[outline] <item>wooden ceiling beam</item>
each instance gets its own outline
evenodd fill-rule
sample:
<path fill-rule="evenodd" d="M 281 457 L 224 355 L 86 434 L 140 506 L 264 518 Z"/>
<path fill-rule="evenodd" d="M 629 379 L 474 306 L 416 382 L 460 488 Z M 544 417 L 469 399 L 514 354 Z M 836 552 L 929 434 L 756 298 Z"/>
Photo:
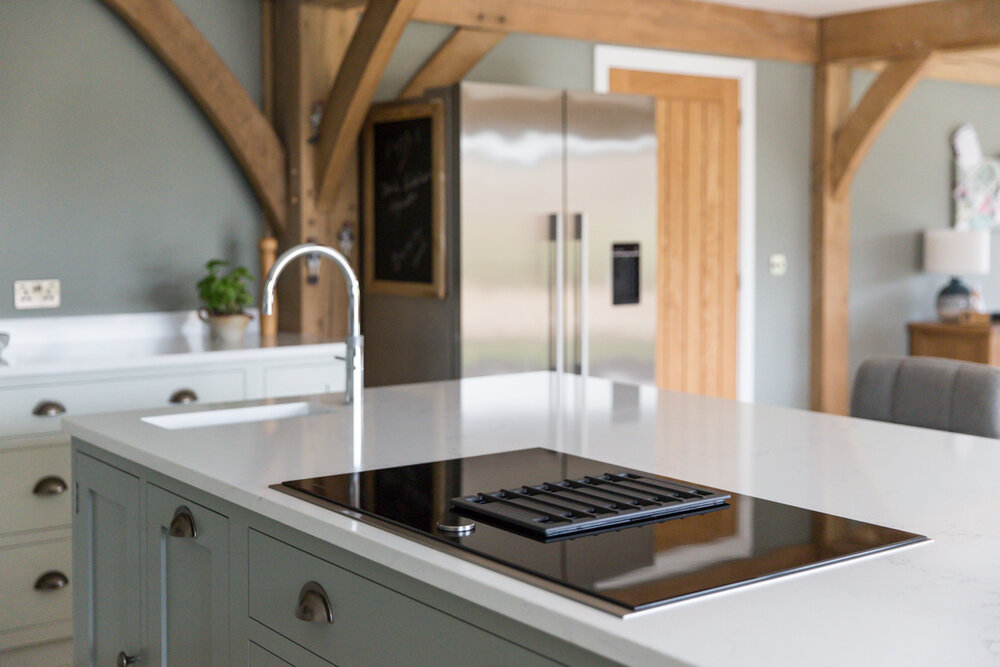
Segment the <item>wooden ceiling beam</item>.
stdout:
<path fill-rule="evenodd" d="M 1000 10 L 996 0 L 938 0 L 936 1 L 825 17 L 820 20 L 820 31 L 822 35 L 821 59 L 827 62 L 857 63 L 874 60 L 911 57 L 930 51 L 958 51 L 1000 46 Z"/>
<path fill-rule="evenodd" d="M 818 20 L 801 16 L 749 9 L 692 0 L 492 0 L 420 0 L 412 20 L 462 27 L 590 40 L 600 42 L 746 57 L 813 63 L 819 59 Z"/>
<path fill-rule="evenodd" d="M 858 168 L 867 154 L 872 144 L 892 115 L 920 79 L 931 58 L 931 54 L 927 53 L 920 56 L 891 62 L 879 75 L 835 134 L 831 170 L 832 185 L 835 198 L 841 198 L 848 190 Z"/>
<path fill-rule="evenodd" d="M 428 88 L 447 86 L 458 82 L 490 51 L 505 37 L 507 33 L 469 28 L 456 28 L 447 39 L 428 59 L 404 87 L 398 97 L 402 99 L 418 97 Z"/>
<path fill-rule="evenodd" d="M 317 205 L 320 209 L 331 207 L 341 179 L 352 155 L 377 86 L 391 55 L 417 4 L 417 0 L 370 0 L 354 33 L 324 106 L 318 137 L 316 184 Z"/>
<path fill-rule="evenodd" d="M 270 227 L 276 236 L 283 235 L 286 216 L 286 196 L 285 151 L 271 124 L 215 50 L 172 0 L 101 0 L 117 14 L 163 62 L 205 114 L 232 153 L 263 207 Z"/>

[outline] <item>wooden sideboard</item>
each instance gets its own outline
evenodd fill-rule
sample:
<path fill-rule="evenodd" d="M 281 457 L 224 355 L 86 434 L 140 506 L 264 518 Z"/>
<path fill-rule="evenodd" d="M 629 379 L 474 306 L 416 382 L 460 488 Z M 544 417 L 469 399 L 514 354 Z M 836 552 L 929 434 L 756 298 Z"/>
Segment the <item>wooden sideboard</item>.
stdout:
<path fill-rule="evenodd" d="M 917 322 L 908 324 L 910 355 L 940 357 L 1000 366 L 1000 324 L 951 324 L 936 322 Z"/>

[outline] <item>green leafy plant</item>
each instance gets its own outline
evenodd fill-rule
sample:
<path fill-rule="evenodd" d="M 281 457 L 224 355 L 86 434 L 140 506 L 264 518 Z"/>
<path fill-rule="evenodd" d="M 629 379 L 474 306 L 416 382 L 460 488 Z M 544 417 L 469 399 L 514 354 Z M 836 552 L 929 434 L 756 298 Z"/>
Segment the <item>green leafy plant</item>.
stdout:
<path fill-rule="evenodd" d="M 253 303 L 253 298 L 245 282 L 252 280 L 252 276 L 246 268 L 242 267 L 235 268 L 227 274 L 223 275 L 224 269 L 229 266 L 228 262 L 218 259 L 213 259 L 206 264 L 208 274 L 197 283 L 200 298 L 211 315 L 230 315 L 243 313 L 244 307 Z"/>

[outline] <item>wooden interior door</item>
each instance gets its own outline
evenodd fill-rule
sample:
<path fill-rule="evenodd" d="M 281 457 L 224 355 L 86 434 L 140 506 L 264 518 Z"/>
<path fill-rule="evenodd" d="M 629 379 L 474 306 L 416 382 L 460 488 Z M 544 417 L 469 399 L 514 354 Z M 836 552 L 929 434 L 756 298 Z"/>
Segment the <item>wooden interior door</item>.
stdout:
<path fill-rule="evenodd" d="M 735 79 L 704 77 L 618 69 L 610 70 L 610 91 L 657 96 L 657 131 L 659 143 L 659 225 L 658 314 L 656 356 L 657 384 L 662 388 L 729 398 L 737 397 L 739 300 L 738 247 L 739 82 Z"/>

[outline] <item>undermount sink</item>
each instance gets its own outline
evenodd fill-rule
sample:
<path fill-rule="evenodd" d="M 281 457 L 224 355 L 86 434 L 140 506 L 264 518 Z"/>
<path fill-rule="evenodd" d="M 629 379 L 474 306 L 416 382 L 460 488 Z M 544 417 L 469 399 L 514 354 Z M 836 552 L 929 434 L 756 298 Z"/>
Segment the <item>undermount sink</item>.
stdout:
<path fill-rule="evenodd" d="M 174 430 L 275 420 L 329 413 L 331 408 L 304 401 L 297 402 L 227 409 L 213 410 L 156 416 L 144 417 L 142 421 L 167 430 Z"/>

